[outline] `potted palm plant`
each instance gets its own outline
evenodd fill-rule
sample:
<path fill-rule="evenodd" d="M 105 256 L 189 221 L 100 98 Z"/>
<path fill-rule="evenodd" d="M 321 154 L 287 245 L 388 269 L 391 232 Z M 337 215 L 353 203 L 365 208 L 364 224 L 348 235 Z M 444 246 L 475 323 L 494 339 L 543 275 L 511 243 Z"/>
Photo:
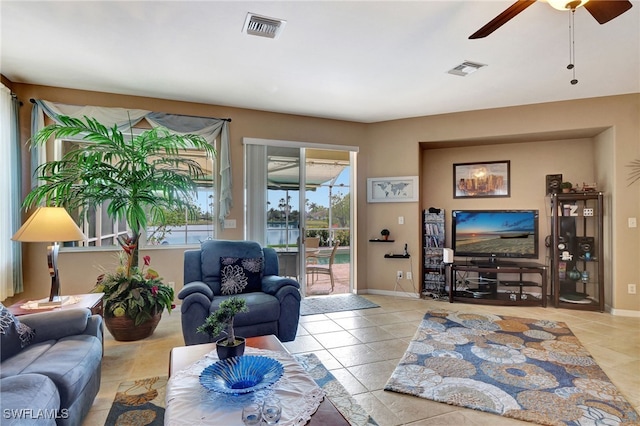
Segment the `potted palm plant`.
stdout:
<path fill-rule="evenodd" d="M 233 325 L 235 315 L 242 312 L 248 312 L 248 307 L 245 300 L 234 296 L 221 302 L 217 310 L 212 313 L 205 319 L 205 323 L 199 326 L 196 331 L 207 334 L 212 338 L 223 334 L 227 337 L 223 337 L 216 341 L 216 349 L 220 360 L 231 357 L 243 355 L 245 347 L 245 339 L 235 335 Z"/>
<path fill-rule="evenodd" d="M 196 180 L 205 174 L 199 163 L 182 154 L 188 149 L 204 150 L 209 157 L 215 156 L 215 149 L 203 138 L 193 134 L 181 135 L 172 133 L 163 128 L 154 128 L 137 135 L 125 135 L 115 126 L 108 128 L 93 118 L 78 119 L 59 115 L 58 123 L 47 126 L 35 135 L 31 141 L 31 145 L 44 145 L 51 137 L 60 138 L 79 137 L 84 141 L 57 160 L 44 163 L 35 170 L 42 184 L 33 189 L 24 200 L 23 207 L 28 208 L 43 204 L 61 206 L 83 218 L 89 208 L 105 204 L 108 216 L 113 219 L 125 219 L 131 235 L 119 236 L 118 241 L 122 249 L 121 262 L 115 273 L 105 274 L 94 289 L 105 293 L 104 306 L 105 325 L 112 332 L 114 321 L 130 320 L 130 324 L 118 327 L 131 330 L 141 326 L 146 321 L 158 320 L 164 307 L 170 312 L 174 295 L 172 288 L 163 285 L 156 272 L 139 267 L 139 241 L 149 222 L 162 223 L 167 212 L 177 209 L 195 214 L 195 207 L 190 201 L 196 192 Z"/>

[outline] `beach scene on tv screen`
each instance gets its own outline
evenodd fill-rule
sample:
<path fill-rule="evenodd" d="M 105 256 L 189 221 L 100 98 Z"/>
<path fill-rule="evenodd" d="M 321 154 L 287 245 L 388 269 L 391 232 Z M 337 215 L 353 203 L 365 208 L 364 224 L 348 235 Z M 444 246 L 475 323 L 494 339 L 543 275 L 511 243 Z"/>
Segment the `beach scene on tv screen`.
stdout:
<path fill-rule="evenodd" d="M 514 256 L 535 255 L 535 214 L 531 212 L 512 212 L 456 212 L 455 220 L 456 224 L 456 252 L 471 256 L 476 255 L 509 255 Z"/>

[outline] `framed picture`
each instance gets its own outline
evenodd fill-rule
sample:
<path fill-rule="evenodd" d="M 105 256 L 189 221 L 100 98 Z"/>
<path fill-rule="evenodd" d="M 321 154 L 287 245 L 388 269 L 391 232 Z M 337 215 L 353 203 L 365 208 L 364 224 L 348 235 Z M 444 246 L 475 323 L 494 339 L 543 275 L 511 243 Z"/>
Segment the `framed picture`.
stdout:
<path fill-rule="evenodd" d="M 453 164 L 453 186 L 454 198 L 471 198 L 494 197 L 510 197 L 510 161 L 500 161 L 477 163 L 465 163 Z"/>
<path fill-rule="evenodd" d="M 367 201 L 370 203 L 385 202 L 417 202 L 419 197 L 418 190 L 418 176 L 402 176 L 398 177 L 389 177 L 367 178 Z"/>

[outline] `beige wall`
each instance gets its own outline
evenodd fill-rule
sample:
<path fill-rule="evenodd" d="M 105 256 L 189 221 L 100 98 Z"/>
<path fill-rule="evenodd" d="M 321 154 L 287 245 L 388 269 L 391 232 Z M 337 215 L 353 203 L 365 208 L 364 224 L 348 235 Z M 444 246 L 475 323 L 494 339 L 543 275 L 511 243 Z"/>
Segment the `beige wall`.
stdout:
<path fill-rule="evenodd" d="M 21 110 L 21 132 L 24 143 L 29 138 L 30 108 L 29 97 L 64 103 L 147 109 L 173 113 L 232 118 L 231 131 L 234 205 L 229 218 L 237 220 L 237 229 L 223 231 L 221 238 L 242 239 L 243 217 L 243 137 L 288 140 L 329 144 L 359 146 L 358 173 L 357 226 L 358 238 L 357 271 L 359 291 L 395 291 L 395 270 L 413 270 L 415 292 L 419 289 L 421 210 L 435 204 L 450 211 L 464 201 L 451 199 L 451 162 L 460 158 L 469 159 L 511 160 L 513 185 L 511 198 L 502 200 L 512 206 L 529 206 L 529 192 L 538 205 L 544 201 L 544 173 L 563 173 L 568 179 L 605 182 L 611 218 L 611 297 L 605 302 L 618 310 L 640 311 L 640 296 L 626 295 L 626 283 L 640 283 L 639 230 L 626 228 L 627 218 L 640 216 L 640 184 L 627 187 L 625 166 L 631 159 L 640 157 L 640 94 L 424 117 L 371 124 L 356 123 L 209 105 L 11 83 L 11 88 L 25 104 Z M 89 290 L 98 272 L 97 266 L 113 262 L 113 253 L 92 253 L 64 252 L 60 255 L 60 271 L 63 281 L 63 293 L 76 293 Z M 368 203 L 366 199 L 366 177 L 421 175 L 421 203 Z M 49 282 L 44 258 L 45 244 L 24 244 L 25 293 L 18 297 L 35 298 L 48 294 Z M 175 281 L 178 289 L 182 286 L 182 250 L 150 250 L 153 264 L 167 281 Z M 425 143 L 471 144 L 479 142 L 525 142 L 504 145 L 421 151 Z M 382 257 L 388 251 L 401 252 L 406 241 L 412 260 L 402 267 Z M 377 238 L 382 227 L 391 229 L 395 244 L 369 244 L 368 239 Z M 28 151 L 23 151 L 24 193 L 28 190 Z M 434 175 L 431 160 L 443 155 L 443 161 L 436 164 L 445 171 Z M 554 155 L 553 145 L 557 142 L 564 155 Z M 404 216 L 404 225 L 398 225 L 397 216 Z M 411 283 L 403 282 L 403 289 L 411 289 Z"/>
<path fill-rule="evenodd" d="M 627 284 L 640 282 L 640 236 L 638 228 L 628 228 L 626 219 L 640 215 L 640 184 L 627 185 L 628 165 L 633 158 L 640 158 L 640 94 L 628 95 L 468 112 L 416 118 L 372 124 L 367 129 L 368 152 L 372 154 L 360 179 L 369 176 L 421 175 L 421 206 L 400 204 L 392 205 L 366 204 L 366 214 L 359 226 L 372 232 L 384 225 L 392 226 L 396 241 L 408 242 L 411 253 L 418 257 L 420 250 L 420 210 L 434 205 L 448 210 L 469 205 L 480 207 L 508 205 L 514 207 L 543 203 L 545 174 L 562 172 L 566 178 L 578 182 L 596 181 L 606 196 L 610 245 L 606 259 L 608 276 L 606 305 L 617 313 L 637 315 L 640 310 L 640 295 L 627 295 Z M 514 184 L 511 197 L 494 204 L 491 200 L 468 200 L 452 199 L 452 163 L 478 160 L 510 160 Z M 382 258 L 382 249 L 370 246 L 366 279 L 368 289 L 392 289 L 395 283 L 395 267 L 389 268 L 390 262 Z M 437 158 L 447 162 L 438 173 L 428 169 Z M 417 156 L 416 144 L 426 147 L 441 146 L 443 150 L 427 151 Z M 561 157 L 553 152 L 554 143 L 564 153 Z M 398 225 L 396 216 L 405 216 L 405 225 Z M 366 236 L 361 236 L 359 243 L 366 245 Z"/>
<path fill-rule="evenodd" d="M 224 230 L 218 236 L 224 239 L 242 239 L 244 222 L 243 187 L 243 137 L 286 140 L 327 144 L 358 146 L 364 138 L 364 124 L 291 115 L 279 114 L 234 108 L 128 96 L 19 84 L 11 84 L 11 88 L 24 104 L 20 112 L 21 137 L 26 144 L 29 135 L 31 106 L 29 99 L 34 98 L 69 104 L 86 104 L 112 107 L 137 108 L 172 113 L 232 119 L 230 127 L 233 191 L 234 205 L 228 218 L 237 220 L 237 228 Z M 92 287 L 99 272 L 100 265 L 114 265 L 114 251 L 89 252 L 68 251 L 62 250 L 59 256 L 59 266 L 63 294 L 86 292 Z M 50 281 L 46 265 L 46 244 L 30 244 L 23 244 L 24 262 L 24 284 L 25 292 L 11 299 L 22 298 L 30 299 L 43 297 L 49 293 Z M 150 249 L 148 253 L 152 258 L 152 264 L 166 281 L 175 281 L 177 290 L 182 289 L 183 249 L 159 250 Z M 23 151 L 23 192 L 28 192 L 29 172 L 28 152 L 25 147 Z"/>

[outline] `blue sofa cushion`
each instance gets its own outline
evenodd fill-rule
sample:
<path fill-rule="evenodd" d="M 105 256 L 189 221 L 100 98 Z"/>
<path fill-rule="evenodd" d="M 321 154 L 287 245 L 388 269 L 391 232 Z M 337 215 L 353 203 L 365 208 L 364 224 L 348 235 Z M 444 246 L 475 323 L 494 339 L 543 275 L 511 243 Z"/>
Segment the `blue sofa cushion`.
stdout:
<path fill-rule="evenodd" d="M 86 385 L 91 380 L 92 372 L 99 371 L 102 354 L 102 344 L 97 337 L 89 335 L 74 335 L 59 339 L 55 344 L 49 347 L 47 351 L 42 353 L 28 365 L 24 369 L 21 374 L 35 373 L 47 376 L 54 382 L 59 391 L 61 406 L 68 407 L 72 405 Z"/>
<path fill-rule="evenodd" d="M 224 295 L 230 295 L 250 292 L 261 291 L 261 274 L 263 267 L 263 257 L 253 258 L 220 257 L 221 269 L 221 293 Z"/>
<path fill-rule="evenodd" d="M 246 300 L 250 312 L 236 314 L 234 320 L 234 327 L 240 327 L 269 322 L 276 322 L 280 317 L 281 313 L 279 300 L 276 297 L 260 292 L 238 294 L 236 297 Z M 220 303 L 232 296 L 220 296 L 215 298 L 210 307 L 210 312 L 215 312 L 218 308 Z"/>
<path fill-rule="evenodd" d="M 31 343 L 35 335 L 35 331 L 25 324 L 21 322 L 0 302 L 0 362 L 11 357 L 19 352 L 25 347 Z"/>
<path fill-rule="evenodd" d="M 221 284 L 220 257 L 223 256 L 241 258 L 253 258 L 264 257 L 261 245 L 255 242 L 244 241 L 239 245 L 237 241 L 221 240 L 209 240 L 201 243 L 201 273 L 202 281 L 208 285 L 216 296 L 221 294 Z"/>
<path fill-rule="evenodd" d="M 60 400 L 58 391 L 55 385 L 48 377 L 37 374 L 24 374 L 0 379 L 0 401 L 2 405 L 2 426 L 17 425 L 21 426 L 32 425 L 40 426 L 51 425 L 56 426 L 55 415 L 63 418 L 69 414 L 66 410 L 60 410 Z"/>

